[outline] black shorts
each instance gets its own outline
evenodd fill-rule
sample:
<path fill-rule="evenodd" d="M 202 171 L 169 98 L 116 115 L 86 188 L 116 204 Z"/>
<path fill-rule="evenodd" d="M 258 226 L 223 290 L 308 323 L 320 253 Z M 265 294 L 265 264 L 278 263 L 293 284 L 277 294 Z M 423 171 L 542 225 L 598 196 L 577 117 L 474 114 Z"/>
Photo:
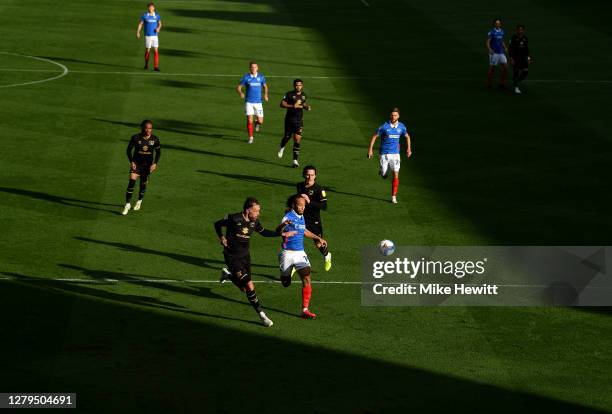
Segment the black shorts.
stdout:
<path fill-rule="evenodd" d="M 232 276 L 237 275 L 237 276 L 248 275 L 250 279 L 251 269 L 251 262 L 250 255 L 239 256 L 231 255 L 225 251 L 223 252 L 224 256 L 225 262 Z"/>
<path fill-rule="evenodd" d="M 322 224 L 319 220 L 314 222 L 307 222 L 306 225 L 306 229 L 308 230 L 314 234 L 320 237 L 323 237 L 323 231 Z"/>
<path fill-rule="evenodd" d="M 302 135 L 303 129 L 303 121 L 301 120 L 297 120 L 285 119 L 285 136 L 288 136 L 294 134 L 298 135 Z"/>
<path fill-rule="evenodd" d="M 130 173 L 133 173 L 139 175 L 142 179 L 146 179 L 150 174 L 150 172 L 151 164 L 140 164 L 136 163 L 136 167 L 135 169 L 130 166 Z"/>
<path fill-rule="evenodd" d="M 528 69 L 529 65 L 529 62 L 527 58 L 515 58 L 513 59 L 514 63 L 513 68 L 519 70 L 523 70 Z"/>

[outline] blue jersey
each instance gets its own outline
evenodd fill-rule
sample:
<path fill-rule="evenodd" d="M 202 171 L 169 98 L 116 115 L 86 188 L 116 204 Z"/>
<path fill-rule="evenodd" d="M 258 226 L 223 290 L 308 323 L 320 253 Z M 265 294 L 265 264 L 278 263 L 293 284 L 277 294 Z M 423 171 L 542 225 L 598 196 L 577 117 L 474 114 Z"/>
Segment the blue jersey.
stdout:
<path fill-rule="evenodd" d="M 266 84 L 266 80 L 264 76 L 260 74 L 254 75 L 248 73 L 240 80 L 240 85 L 245 86 L 246 90 L 246 97 L 245 101 L 248 103 L 262 103 L 262 87 Z"/>
<path fill-rule="evenodd" d="M 303 215 L 298 215 L 293 209 L 282 218 L 282 224 L 288 220 L 292 222 L 283 228 L 283 232 L 295 231 L 298 233 L 289 237 L 283 237 L 282 250 L 304 251 L 304 233 L 306 229 L 305 220 Z"/>
<path fill-rule="evenodd" d="M 144 32 L 145 36 L 155 36 L 159 35 L 155 31 L 158 25 L 158 22 L 161 21 L 161 17 L 156 11 L 154 15 L 151 15 L 147 12 L 141 16 L 141 21 L 144 25 Z"/>
<path fill-rule="evenodd" d="M 379 152 L 381 155 L 386 154 L 400 154 L 400 138 L 406 136 L 407 132 L 406 128 L 403 123 L 398 121 L 395 127 L 392 126 L 390 122 L 387 122 L 377 129 L 377 134 L 381 139 L 381 143 Z"/>
<path fill-rule="evenodd" d="M 504 52 L 503 40 L 505 33 L 503 29 L 492 28 L 488 33 L 488 37 L 490 40 L 490 46 L 493 51 L 493 53 L 498 54 L 503 54 Z"/>

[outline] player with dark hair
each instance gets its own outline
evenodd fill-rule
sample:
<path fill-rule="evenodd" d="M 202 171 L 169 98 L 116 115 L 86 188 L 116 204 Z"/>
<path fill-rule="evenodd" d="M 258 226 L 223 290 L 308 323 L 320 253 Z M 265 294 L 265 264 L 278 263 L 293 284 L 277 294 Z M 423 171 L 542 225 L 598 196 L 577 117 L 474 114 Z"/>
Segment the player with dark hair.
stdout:
<path fill-rule="evenodd" d="M 397 203 L 397 195 L 399 183 L 400 157 L 400 138 L 405 136 L 407 146 L 406 153 L 408 158 L 412 155 L 411 146 L 411 139 L 404 124 L 399 122 L 400 112 L 398 108 L 392 108 L 390 112 L 390 120 L 379 127 L 376 133 L 372 136 L 367 155 L 368 159 L 371 159 L 373 155 L 373 147 L 377 138 L 381 137 L 381 143 L 379 152 L 380 166 L 380 174 L 383 179 L 387 179 L 388 169 L 390 168 L 393 174 L 391 203 Z"/>
<path fill-rule="evenodd" d="M 253 144 L 254 127 L 253 129 L 254 116 L 256 117 L 255 122 L 255 132 L 259 132 L 260 125 L 263 124 L 264 115 L 262 101 L 262 94 L 265 101 L 269 101 L 268 90 L 268 86 L 266 82 L 266 78 L 258 72 L 258 63 L 253 61 L 249 63 L 249 73 L 244 75 L 236 89 L 241 99 L 245 99 L 245 111 L 247 119 L 247 131 L 249 136 L 248 143 Z M 244 86 L 245 92 L 242 91 Z"/>
<path fill-rule="evenodd" d="M 147 12 L 141 16 L 137 30 L 137 38 L 140 39 L 141 35 L 141 31 L 144 26 L 145 40 L 145 61 L 144 70 L 148 69 L 150 54 L 150 49 L 154 48 L 154 71 L 159 71 L 159 55 L 158 51 L 159 45 L 158 35 L 162 27 L 161 17 L 155 10 L 155 5 L 151 2 L 147 4 Z"/>
<path fill-rule="evenodd" d="M 323 237 L 323 230 L 321 216 L 320 214 L 321 210 L 327 210 L 327 204 L 326 191 L 316 182 L 317 172 L 316 167 L 309 165 L 303 168 L 304 181 L 297 183 L 297 194 L 304 198 L 306 203 L 304 214 L 306 229 L 319 237 Z M 325 270 L 329 271 L 332 265 L 331 256 L 327 244 L 322 244 L 318 239 L 313 239 L 315 245 L 324 257 L 325 263 Z"/>
<path fill-rule="evenodd" d="M 502 23 L 501 19 L 495 19 L 493 22 L 494 26 L 487 34 L 486 46 L 489 54 L 489 69 L 488 69 L 486 85 L 489 89 L 492 85 L 495 68 L 497 66 L 501 66 L 501 71 L 499 85 L 500 88 L 504 89 L 506 88 L 505 84 L 507 75 L 507 58 L 505 54 L 507 51 L 507 47 L 504 41 L 504 37 L 505 33 L 502 27 Z"/>
<path fill-rule="evenodd" d="M 161 155 L 161 150 L 160 141 L 157 136 L 152 134 L 153 128 L 153 123 L 149 120 L 144 120 L 141 124 L 141 132 L 132 136 L 129 143 L 126 151 L 128 159 L 130 163 L 130 176 L 126 193 L 126 203 L 121 215 L 127 215 L 131 207 L 131 201 L 136 181 L 140 177 L 139 197 L 134 207 L 135 212 L 140 209 L 145 193 L 149 175 L 157 169 L 157 164 Z"/>
<path fill-rule="evenodd" d="M 293 81 L 294 89 L 286 93 L 280 103 L 281 108 L 286 108 L 284 135 L 281 141 L 277 157 L 282 158 L 285 146 L 293 135 L 294 142 L 293 145 L 293 159 L 292 164 L 294 168 L 299 166 L 299 158 L 300 148 L 303 130 L 303 110 L 311 110 L 311 106 L 306 104 L 306 95 L 303 90 L 303 82 L 300 78 Z"/>
<path fill-rule="evenodd" d="M 525 36 L 525 25 L 517 25 L 516 32 L 512 37 L 509 43 L 509 54 L 513 70 L 513 80 L 514 92 L 517 94 L 521 94 L 520 84 L 528 75 L 529 65 L 531 60 L 527 36 Z"/>
<path fill-rule="evenodd" d="M 283 236 L 282 250 L 279 256 L 279 263 L 281 275 L 281 282 L 284 287 L 288 287 L 291 283 L 292 270 L 295 268 L 301 279 L 302 283 L 302 318 L 311 319 L 317 318 L 315 314 L 309 310 L 309 306 L 312 294 L 310 263 L 304 249 L 304 236 L 315 240 L 324 246 L 328 243 L 325 240 L 313 233 L 307 229 L 304 217 L 304 212 L 306 205 L 306 200 L 299 195 L 295 195 L 289 198 L 287 204 L 290 209 L 285 215 L 281 221 L 281 225 L 286 224 L 285 230 L 289 233 Z"/>
<path fill-rule="evenodd" d="M 287 223 L 283 222 L 275 231 L 265 229 L 259 221 L 259 217 L 261 209 L 258 200 L 249 196 L 244 202 L 242 212 L 227 215 L 222 219 L 214 223 L 215 232 L 224 248 L 223 254 L 227 268 L 222 269 L 220 281 L 222 283 L 229 278 L 240 290 L 246 293 L 247 299 L 259 316 L 263 325 L 269 328 L 273 323 L 265 314 L 255 291 L 254 283 L 251 279 L 250 238 L 254 231 L 265 237 L 291 236 L 295 233 L 281 233 Z M 222 227 L 226 227 L 226 235 L 222 231 Z"/>

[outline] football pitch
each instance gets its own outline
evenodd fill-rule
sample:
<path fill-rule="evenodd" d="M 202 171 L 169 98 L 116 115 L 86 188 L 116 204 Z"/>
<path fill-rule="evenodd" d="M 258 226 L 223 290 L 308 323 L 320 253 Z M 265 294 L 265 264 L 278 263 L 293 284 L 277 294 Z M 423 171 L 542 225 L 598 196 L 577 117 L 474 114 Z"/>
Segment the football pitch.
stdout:
<path fill-rule="evenodd" d="M 360 290 L 362 248 L 389 239 L 400 245 L 609 245 L 612 241 L 610 170 L 612 151 L 609 97 L 612 93 L 612 30 L 606 18 L 612 13 L 612 3 L 602 0 L 565 1 L 537 0 L 455 2 L 451 0 L 161 0 L 155 3 L 162 20 L 159 73 L 143 70 L 143 43 L 134 34 L 147 2 L 130 0 L 0 0 L 0 134 L 2 152 L 0 174 L 0 392 L 77 392 L 77 409 L 86 412 L 256 412 L 260 413 L 503 412 L 612 413 L 612 313 L 609 308 L 362 307 Z M 242 293 L 229 283 L 217 283 L 224 257 L 212 224 L 226 214 L 240 211 L 247 195 L 260 199 L 262 224 L 273 229 L 283 216 L 285 202 L 301 179 L 301 169 L 290 168 L 290 146 L 280 160 L 276 158 L 285 115 L 278 103 L 299 76 L 314 110 L 305 113 L 300 162 L 318 167 L 317 182 L 327 189 L 329 209 L 321 215 L 333 259 L 332 270 L 324 272 L 323 258 L 310 242 L 305 246 L 313 267 L 313 320 L 301 320 L 300 280 L 285 289 L 278 282 L 279 239 L 252 236 L 251 251 L 256 290 L 274 327 L 264 328 Z M 502 17 L 508 36 L 517 23 L 526 25 L 534 60 L 522 95 L 483 87 L 487 69 L 486 34 L 494 17 Z M 390 204 L 390 183 L 378 177 L 378 161 L 365 158 L 369 139 L 396 105 L 412 137 L 413 156 L 402 161 L 398 204 Z M 158 170 L 150 178 L 142 209 L 120 216 L 128 177 L 127 144 L 143 119 L 152 119 L 163 150 Z M 252 146 L 246 143 L 244 107 L 234 88 L 255 59 L 270 88 L 270 102 L 264 104 L 265 121 Z"/>

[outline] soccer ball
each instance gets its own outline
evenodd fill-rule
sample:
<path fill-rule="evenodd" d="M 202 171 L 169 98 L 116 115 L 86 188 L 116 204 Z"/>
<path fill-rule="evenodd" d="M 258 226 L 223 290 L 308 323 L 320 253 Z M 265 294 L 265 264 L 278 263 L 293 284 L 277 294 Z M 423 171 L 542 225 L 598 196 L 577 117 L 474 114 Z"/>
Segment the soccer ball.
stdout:
<path fill-rule="evenodd" d="M 385 256 L 388 256 L 393 254 L 395 250 L 395 246 L 393 242 L 389 240 L 382 240 L 379 244 L 379 249 L 381 253 Z"/>

